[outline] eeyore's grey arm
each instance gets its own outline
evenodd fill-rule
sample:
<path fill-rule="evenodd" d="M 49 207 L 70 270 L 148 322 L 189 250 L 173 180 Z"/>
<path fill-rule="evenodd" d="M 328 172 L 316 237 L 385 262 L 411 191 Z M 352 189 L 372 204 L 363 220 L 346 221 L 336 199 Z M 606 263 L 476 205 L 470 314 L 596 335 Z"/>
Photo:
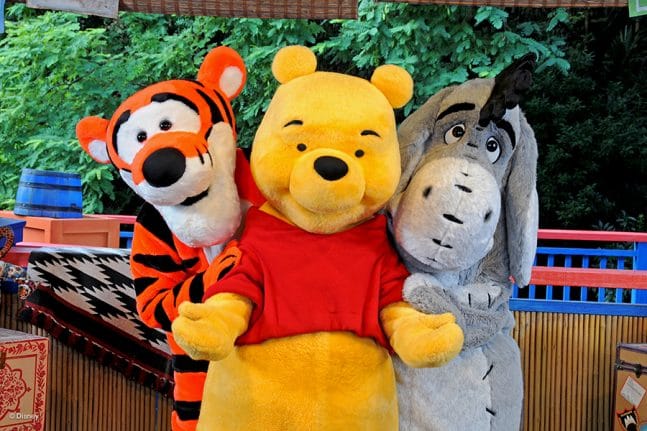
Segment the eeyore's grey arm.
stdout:
<path fill-rule="evenodd" d="M 508 333 L 514 325 L 514 319 L 508 304 L 510 294 L 509 289 L 491 281 L 477 282 L 461 286 L 452 291 L 452 295 L 456 300 L 457 306 L 462 313 L 465 324 L 465 348 L 479 347 L 485 345 L 498 334 Z"/>
<path fill-rule="evenodd" d="M 465 323 L 463 320 L 463 315 L 457 305 L 455 300 L 450 296 L 441 282 L 435 276 L 425 273 L 414 273 L 408 277 L 405 281 L 403 289 L 403 296 L 406 301 L 419 311 L 429 314 L 439 314 L 449 312 L 453 314 L 456 318 L 456 323 L 465 331 Z"/>
<path fill-rule="evenodd" d="M 451 286 L 447 288 L 435 277 L 429 274 L 417 273 L 412 275 L 405 281 L 403 293 L 404 299 L 420 311 L 430 314 L 436 314 L 450 312 L 456 317 L 456 323 L 463 329 L 465 338 L 463 351 L 481 346 L 486 343 L 498 333 L 510 327 L 512 318 L 508 305 L 509 294 L 506 289 L 490 281 L 470 283 L 462 286 Z"/>

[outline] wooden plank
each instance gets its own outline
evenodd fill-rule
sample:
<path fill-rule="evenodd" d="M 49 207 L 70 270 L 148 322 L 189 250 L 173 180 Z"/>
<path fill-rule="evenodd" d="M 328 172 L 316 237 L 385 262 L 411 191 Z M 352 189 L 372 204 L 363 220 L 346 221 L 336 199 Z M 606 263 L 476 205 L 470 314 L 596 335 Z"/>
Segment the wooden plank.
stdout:
<path fill-rule="evenodd" d="M 532 270 L 530 283 L 538 285 L 579 286 L 614 288 L 620 287 L 631 289 L 647 289 L 647 271 L 588 268 L 570 268 L 556 267 L 534 266 Z"/>
<path fill-rule="evenodd" d="M 27 0 L 27 6 L 31 8 L 48 9 L 67 11 L 77 13 L 82 13 L 101 16 L 111 18 L 117 18 L 118 14 L 118 8 L 119 0 Z"/>
<path fill-rule="evenodd" d="M 568 7 L 627 7 L 627 0 L 575 0 L 571 1 L 559 0 L 486 0 L 484 1 L 474 0 L 388 0 L 394 2 L 416 4 L 440 4 L 470 6 L 487 6 L 522 7 L 545 8 Z"/>

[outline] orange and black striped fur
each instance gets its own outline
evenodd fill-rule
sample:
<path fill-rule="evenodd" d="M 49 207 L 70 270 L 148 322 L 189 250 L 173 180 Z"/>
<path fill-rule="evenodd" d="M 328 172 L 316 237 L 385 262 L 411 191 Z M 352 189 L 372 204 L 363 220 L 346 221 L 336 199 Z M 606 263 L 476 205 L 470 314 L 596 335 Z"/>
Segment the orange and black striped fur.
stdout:
<path fill-rule="evenodd" d="M 171 331 L 171 323 L 177 315 L 177 308 L 182 301 L 201 302 L 206 286 L 210 286 L 238 263 L 239 251 L 237 247 L 227 247 L 210 265 L 201 249 L 188 246 L 180 241 L 172 233 L 159 214 L 151 205 L 145 204 L 137 218 L 131 263 L 134 276 L 138 311 L 144 322 L 153 327 L 159 327 L 166 331 L 172 355 L 175 385 L 172 423 L 174 430 L 194 430 L 199 416 L 202 392 L 209 362 L 192 360 L 174 341 Z"/>
<path fill-rule="evenodd" d="M 231 48 L 217 47 L 208 54 L 199 70 L 197 80 L 173 80 L 156 83 L 137 92 L 122 103 L 109 120 L 98 117 L 86 117 L 77 124 L 77 136 L 84 150 L 99 162 L 113 164 L 127 184 L 146 202 L 137 219 L 132 245 L 131 266 L 136 288 L 138 313 L 146 324 L 167 331 L 173 358 L 175 378 L 173 431 L 193 430 L 198 416 L 206 363 L 189 359 L 173 341 L 170 328 L 180 303 L 187 300 L 200 303 L 204 291 L 238 258 L 226 251 L 210 266 L 210 261 L 234 235 L 240 224 L 242 216 L 249 203 L 260 203 L 260 194 L 255 188 L 247 162 L 241 150 L 236 149 L 235 120 L 230 101 L 239 94 L 245 84 L 246 70 L 241 57 Z"/>

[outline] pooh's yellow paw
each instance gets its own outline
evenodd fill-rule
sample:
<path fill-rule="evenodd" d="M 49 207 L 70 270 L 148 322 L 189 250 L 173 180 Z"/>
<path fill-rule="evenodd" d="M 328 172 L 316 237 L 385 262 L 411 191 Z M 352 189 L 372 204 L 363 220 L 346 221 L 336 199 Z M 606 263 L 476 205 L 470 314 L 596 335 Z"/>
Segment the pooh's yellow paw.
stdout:
<path fill-rule="evenodd" d="M 178 345 L 183 348 L 191 358 L 198 360 L 218 361 L 228 356 L 233 349 L 236 338 L 246 330 L 251 309 L 251 305 L 247 299 L 234 294 L 220 294 L 214 296 L 203 304 L 197 304 L 186 302 L 180 305 L 178 309 L 179 315 L 172 324 L 173 335 Z"/>
<path fill-rule="evenodd" d="M 446 313 L 437 315 L 421 313 L 405 303 L 396 303 L 384 309 L 381 314 L 382 322 L 394 350 L 407 365 L 417 368 L 424 367 L 438 367 L 444 365 L 460 353 L 464 340 L 463 330 L 455 323 L 455 317 L 450 313 Z"/>
<path fill-rule="evenodd" d="M 464 336 L 461 328 L 455 323 L 447 323 L 441 326 L 435 328 L 431 328 L 421 321 L 417 325 L 411 324 L 399 334 L 391 340 L 392 345 L 395 351 L 406 364 L 412 367 L 418 368 L 423 367 L 438 367 L 444 365 L 458 355 L 462 349 Z"/>

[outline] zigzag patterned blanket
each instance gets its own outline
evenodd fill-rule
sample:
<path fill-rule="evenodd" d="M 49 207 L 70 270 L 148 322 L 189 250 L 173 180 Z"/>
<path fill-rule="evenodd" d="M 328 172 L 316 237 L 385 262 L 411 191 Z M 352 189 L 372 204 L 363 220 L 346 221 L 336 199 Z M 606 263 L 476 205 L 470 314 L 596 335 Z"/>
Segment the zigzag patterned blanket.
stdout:
<path fill-rule="evenodd" d="M 62 248 L 43 248 L 30 254 L 27 276 L 37 282 L 35 290 L 29 296 L 21 313 L 21 318 L 43 328 L 60 341 L 97 360 L 120 371 L 130 378 L 164 393 L 170 393 L 172 389 L 172 376 L 170 368 L 170 355 L 165 335 L 160 331 L 149 328 L 142 323 L 136 314 L 134 285 L 129 267 L 129 250 L 121 249 L 68 247 Z"/>

